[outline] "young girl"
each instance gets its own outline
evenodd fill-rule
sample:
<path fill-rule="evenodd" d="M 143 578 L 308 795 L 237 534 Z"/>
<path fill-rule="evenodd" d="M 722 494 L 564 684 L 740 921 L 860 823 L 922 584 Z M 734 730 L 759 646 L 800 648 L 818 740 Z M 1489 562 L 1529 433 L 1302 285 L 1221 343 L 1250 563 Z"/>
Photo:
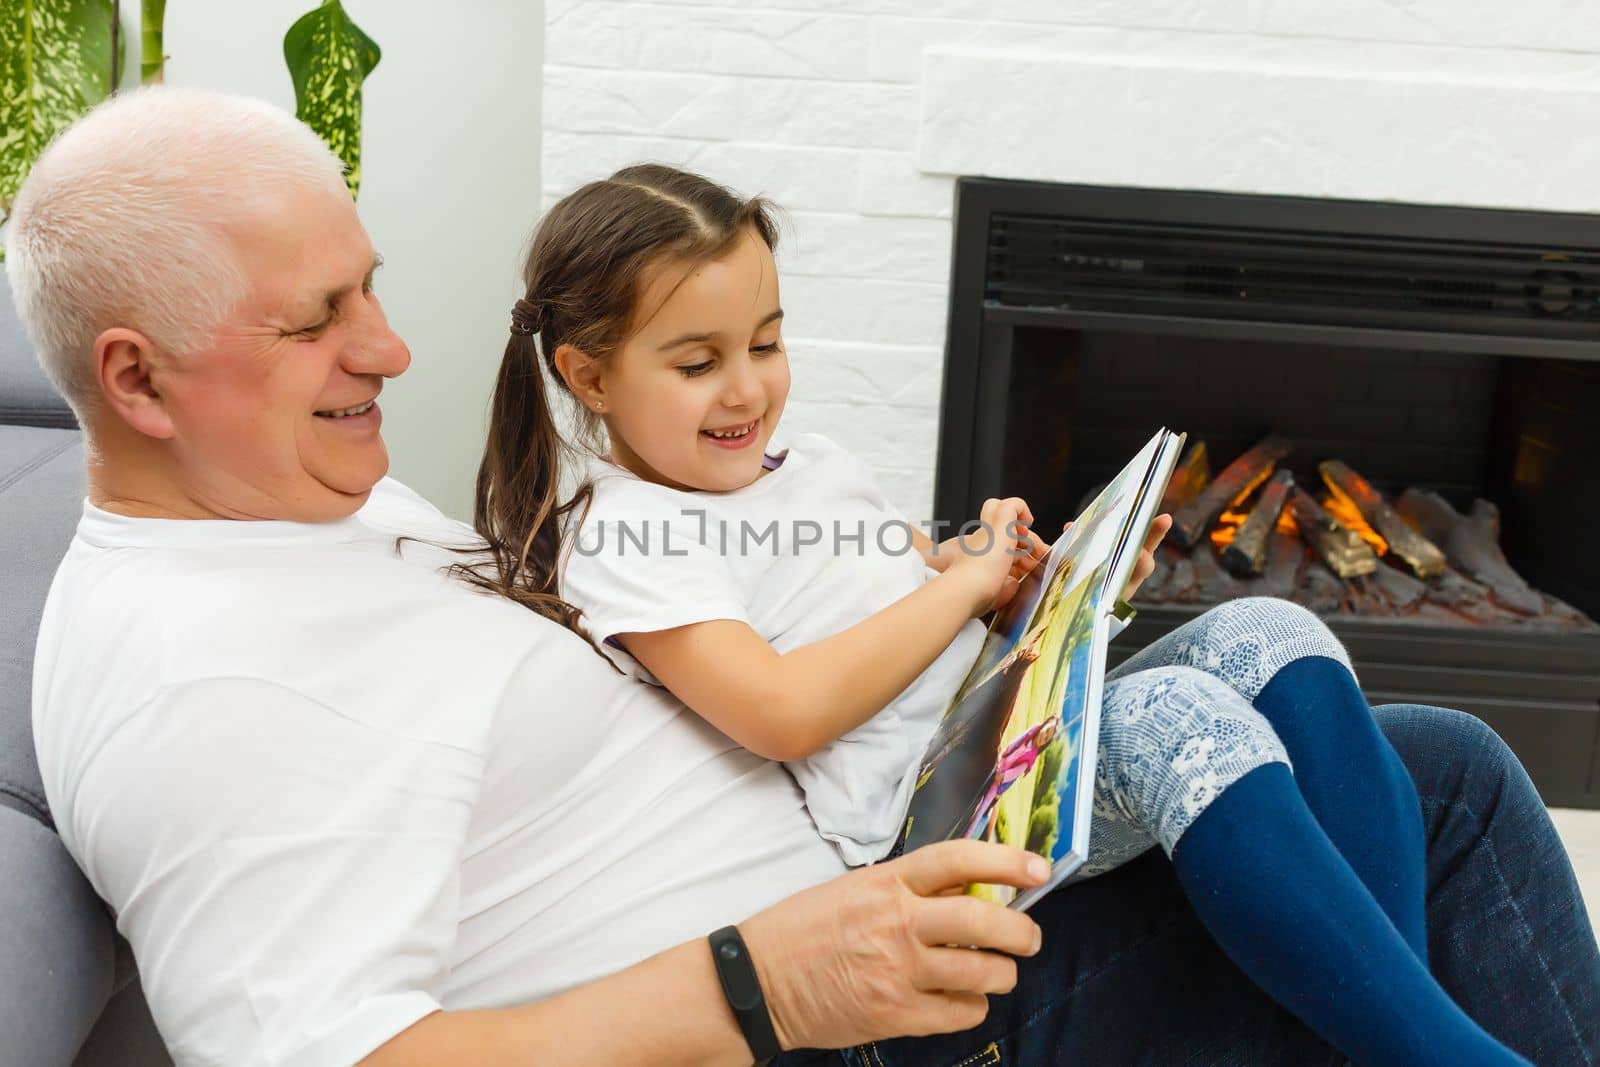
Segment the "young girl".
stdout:
<path fill-rule="evenodd" d="M 670 167 L 636 166 L 576 191 L 549 211 L 535 235 L 496 391 L 488 451 L 478 480 L 477 525 L 491 546 L 495 589 L 586 633 L 618 668 L 667 689 L 739 744 L 791 767 L 820 830 L 850 863 L 872 862 L 892 849 L 924 751 L 981 644 L 981 616 L 1003 602 L 1041 551 L 1022 500 L 989 500 L 980 518 L 998 536 L 934 545 L 891 507 L 861 462 L 817 435 L 778 435 L 790 383 L 769 206 Z M 1408 775 L 1377 729 L 1340 644 L 1313 615 L 1285 602 L 1250 598 L 1218 607 L 1137 654 L 1105 683 L 1088 878 L 1159 844 L 1170 856 L 1180 883 L 1219 944 L 1260 986 L 1358 1062 L 1387 1064 L 1523 1063 L 1460 1011 L 1427 971 L 1420 803 Z M 564 447 L 545 396 L 541 364 L 577 404 L 584 485 L 561 501 Z"/>

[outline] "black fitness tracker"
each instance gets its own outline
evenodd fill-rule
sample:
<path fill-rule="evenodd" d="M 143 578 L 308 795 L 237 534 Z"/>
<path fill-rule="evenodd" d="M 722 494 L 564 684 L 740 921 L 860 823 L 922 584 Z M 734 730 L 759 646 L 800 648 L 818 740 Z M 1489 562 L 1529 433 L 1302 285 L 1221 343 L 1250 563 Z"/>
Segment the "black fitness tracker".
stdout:
<path fill-rule="evenodd" d="M 755 1059 L 759 1062 L 777 1056 L 781 1050 L 748 949 L 735 926 L 728 926 L 710 934 L 709 941 L 715 968 L 727 1001 Z"/>

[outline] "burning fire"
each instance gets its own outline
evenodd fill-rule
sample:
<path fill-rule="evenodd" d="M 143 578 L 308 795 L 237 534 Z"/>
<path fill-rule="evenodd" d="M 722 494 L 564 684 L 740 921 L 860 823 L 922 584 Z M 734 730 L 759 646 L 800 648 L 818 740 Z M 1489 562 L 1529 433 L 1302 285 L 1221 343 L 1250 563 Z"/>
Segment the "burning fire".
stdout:
<path fill-rule="evenodd" d="M 1329 494 L 1326 499 L 1320 501 L 1325 509 L 1343 525 L 1358 535 L 1372 547 L 1380 558 L 1388 552 L 1387 541 L 1367 523 L 1353 502 L 1336 494 Z"/>
<path fill-rule="evenodd" d="M 1388 552 L 1387 541 L 1369 525 L 1352 502 L 1333 494 L 1326 494 L 1319 502 L 1332 516 L 1367 542 L 1381 558 Z M 1231 544 L 1250 514 L 1237 503 L 1221 514 L 1209 535 L 1210 542 L 1218 553 Z M 1293 535 L 1299 533 L 1291 510 L 1287 507 L 1281 512 L 1276 528 L 1278 532 Z"/>
<path fill-rule="evenodd" d="M 1250 512 L 1239 510 L 1235 507 L 1225 511 L 1217 520 L 1218 525 L 1213 528 L 1209 535 L 1211 543 L 1219 553 L 1231 543 L 1237 535 L 1238 530 L 1248 518 Z M 1280 514 L 1276 528 L 1278 532 L 1293 535 L 1298 533 L 1298 528 L 1290 510 L 1286 507 Z"/>
<path fill-rule="evenodd" d="M 1239 529 L 1248 518 L 1248 512 L 1231 508 L 1224 511 L 1217 521 L 1217 525 L 1212 529 L 1209 536 L 1213 545 L 1219 552 L 1234 540 Z"/>

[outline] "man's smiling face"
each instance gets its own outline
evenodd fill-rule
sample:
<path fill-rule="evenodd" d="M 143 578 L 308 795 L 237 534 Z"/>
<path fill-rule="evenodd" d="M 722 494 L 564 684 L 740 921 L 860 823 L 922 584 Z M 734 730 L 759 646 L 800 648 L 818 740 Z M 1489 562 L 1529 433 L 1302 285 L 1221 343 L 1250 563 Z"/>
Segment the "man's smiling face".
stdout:
<path fill-rule="evenodd" d="M 202 351 L 164 360 L 152 379 L 173 426 L 171 446 L 189 497 L 211 513 L 227 517 L 325 521 L 354 513 L 389 467 L 376 400 L 385 380 L 405 371 L 410 351 L 389 327 L 371 284 L 378 260 L 348 196 L 326 187 L 287 192 L 273 204 L 259 206 L 234 227 L 234 244 L 249 281 L 246 296 Z"/>

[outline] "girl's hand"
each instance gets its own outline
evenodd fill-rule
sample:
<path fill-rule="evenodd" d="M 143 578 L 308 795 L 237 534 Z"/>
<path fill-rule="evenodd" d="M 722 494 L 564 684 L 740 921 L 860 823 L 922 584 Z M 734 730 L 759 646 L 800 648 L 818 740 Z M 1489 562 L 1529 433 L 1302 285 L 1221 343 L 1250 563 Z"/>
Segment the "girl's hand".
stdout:
<path fill-rule="evenodd" d="M 1167 514 L 1157 515 L 1153 521 L 1138 559 L 1122 598 L 1126 602 L 1131 602 L 1139 586 L 1153 573 L 1155 566 L 1153 553 L 1172 526 L 1172 516 Z"/>
<path fill-rule="evenodd" d="M 964 538 L 959 537 L 944 575 L 971 583 L 975 618 L 1001 607 L 1015 594 L 1020 578 L 1038 561 L 1039 543 L 1028 528 L 1034 517 L 1021 498 L 991 499 L 985 501 L 980 516 L 981 528 Z"/>
<path fill-rule="evenodd" d="M 940 573 L 944 573 L 961 554 L 961 541 L 959 537 L 952 537 L 935 545 L 931 552 L 925 554 L 924 558 L 928 567 Z"/>
<path fill-rule="evenodd" d="M 1160 514 L 1153 520 L 1144 544 L 1121 599 L 1126 602 L 1131 602 L 1137 590 L 1154 571 L 1155 565 L 1153 553 L 1170 530 L 1173 522 L 1172 516 L 1168 514 Z M 1063 534 L 1072 527 L 1072 523 L 1068 522 L 1063 527 Z"/>

